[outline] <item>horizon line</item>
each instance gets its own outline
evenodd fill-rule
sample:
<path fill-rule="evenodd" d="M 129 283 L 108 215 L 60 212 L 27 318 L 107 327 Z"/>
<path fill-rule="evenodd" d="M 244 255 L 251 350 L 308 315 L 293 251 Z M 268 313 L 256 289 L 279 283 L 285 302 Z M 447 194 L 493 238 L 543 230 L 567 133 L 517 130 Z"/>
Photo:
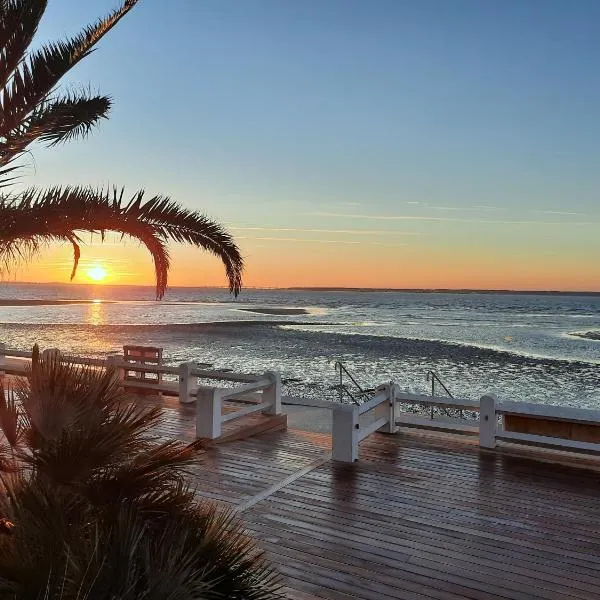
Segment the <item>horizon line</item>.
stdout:
<path fill-rule="evenodd" d="M 298 291 L 343 291 L 366 292 L 392 292 L 415 293 L 463 293 L 536 294 L 600 295 L 600 290 L 548 290 L 538 289 L 534 290 L 503 288 L 407 288 L 373 287 L 339 286 L 246 286 L 241 290 L 265 290 Z M 89 287 L 93 286 L 102 288 L 115 287 L 130 287 L 155 289 L 155 285 L 149 284 L 98 283 L 48 282 L 19 281 L 0 281 L 0 284 L 13 285 L 68 286 Z M 221 290 L 229 291 L 229 287 L 212 285 L 198 286 L 174 285 L 166 289 L 198 289 Z"/>

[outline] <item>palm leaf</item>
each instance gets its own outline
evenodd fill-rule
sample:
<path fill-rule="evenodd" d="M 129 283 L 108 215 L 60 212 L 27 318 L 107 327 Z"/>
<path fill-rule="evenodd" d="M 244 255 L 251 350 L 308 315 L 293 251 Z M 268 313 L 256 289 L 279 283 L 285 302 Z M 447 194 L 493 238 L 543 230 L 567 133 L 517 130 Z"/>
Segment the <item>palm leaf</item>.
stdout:
<path fill-rule="evenodd" d="M 182 208 L 167 197 L 155 196 L 144 202 L 144 192 L 137 192 L 130 201 L 125 200 L 123 190 L 110 192 L 79 187 L 56 187 L 45 191 L 30 189 L 19 196 L 0 200 L 0 262 L 8 269 L 17 261 L 30 260 L 49 242 L 69 242 L 75 250 L 73 276 L 79 259 L 79 244 L 78 231 L 98 233 L 103 237 L 108 230 L 139 240 L 148 249 L 154 261 L 156 278 L 156 294 L 159 299 L 163 297 L 168 283 L 169 255 L 166 245 L 168 240 L 190 244 L 205 250 L 220 258 L 224 265 L 231 292 L 237 295 L 242 287 L 243 258 L 232 237 L 218 224 L 200 213 Z"/>
<path fill-rule="evenodd" d="M 0 428 L 6 440 L 12 449 L 17 449 L 22 439 L 23 429 L 22 416 L 21 411 L 15 397 L 14 393 L 10 390 L 5 389 L 3 384 L 0 380 Z"/>
<path fill-rule="evenodd" d="M 100 120 L 107 117 L 111 102 L 109 98 L 102 96 L 90 96 L 85 93 L 79 93 L 52 100 L 42 104 L 23 123 L 19 128 L 6 139 L 4 147 L 6 152 L 17 154 L 24 151 L 33 141 L 38 140 L 48 142 L 50 146 L 79 137 L 85 137 Z"/>
<path fill-rule="evenodd" d="M 15 69 L 10 80 L 6 83 L 0 103 L 0 135 L 9 139 L 12 132 L 20 126 L 27 115 L 33 112 L 49 95 L 67 72 L 90 53 L 97 42 L 136 4 L 138 0 L 126 0 L 121 6 L 106 17 L 87 27 L 78 35 L 70 39 L 46 44 L 36 51 Z M 9 151 L 6 156 L 12 156 Z"/>
<path fill-rule="evenodd" d="M 54 93 L 61 79 L 81 60 L 90 54 L 97 42 L 133 8 L 138 0 L 126 0 L 110 14 L 85 28 L 81 33 L 69 39 L 49 43 L 28 55 L 28 50 L 47 5 L 46 0 L 1 0 L 0 5 L 0 169 L 22 154 L 31 143 L 39 139 L 53 144 L 86 134 L 108 111 L 110 100 L 103 96 L 91 96 L 84 93 L 57 98 Z M 0 170 L 0 186 L 7 183 Z"/>
<path fill-rule="evenodd" d="M 24 54 L 31 43 L 47 5 L 46 0 L 6 0 L 0 3 L 0 89 L 4 88 L 9 78 L 23 59 Z"/>
<path fill-rule="evenodd" d="M 242 524 L 230 513 L 222 511 L 210 503 L 196 501 L 187 479 L 187 469 L 196 462 L 200 445 L 156 441 L 151 434 L 161 409 L 139 411 L 133 404 L 116 401 L 109 380 L 115 374 L 86 366 L 81 369 L 54 356 L 43 358 L 35 347 L 28 378 L 15 392 L 16 403 L 28 417 L 24 422 L 30 433 L 22 438 L 28 450 L 20 455 L 28 468 L 13 477 L 0 496 L 0 596 L 19 599 L 58 598 L 65 600 L 101 598 L 186 600 L 190 598 L 256 600 L 280 600 L 278 577 L 265 561 L 263 554 L 244 532 Z M 48 420 L 53 410 L 65 421 Z M 65 405 L 75 406 L 74 411 L 65 410 Z"/>

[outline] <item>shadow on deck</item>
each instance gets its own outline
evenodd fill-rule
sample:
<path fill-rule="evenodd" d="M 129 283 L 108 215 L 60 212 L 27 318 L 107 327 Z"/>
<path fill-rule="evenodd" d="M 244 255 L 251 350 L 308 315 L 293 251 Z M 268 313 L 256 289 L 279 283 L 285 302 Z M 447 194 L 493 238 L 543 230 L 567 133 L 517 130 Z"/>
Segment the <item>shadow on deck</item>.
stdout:
<path fill-rule="evenodd" d="M 454 600 L 468 598 L 480 600 L 600 598 L 600 479 L 598 461 L 538 450 L 505 447 L 495 452 L 482 451 L 471 441 L 450 435 L 410 432 L 390 436 L 375 434 L 361 444 L 361 461 L 351 465 L 336 464 L 330 460 L 330 436 L 293 430 L 271 432 L 209 448 L 198 470 L 197 484 L 200 495 L 224 502 L 237 510 L 254 538 L 263 547 L 284 578 L 290 598 L 345 600 L 427 599 Z M 189 440 L 193 435 L 193 417 L 188 409 L 167 406 L 161 435 Z"/>

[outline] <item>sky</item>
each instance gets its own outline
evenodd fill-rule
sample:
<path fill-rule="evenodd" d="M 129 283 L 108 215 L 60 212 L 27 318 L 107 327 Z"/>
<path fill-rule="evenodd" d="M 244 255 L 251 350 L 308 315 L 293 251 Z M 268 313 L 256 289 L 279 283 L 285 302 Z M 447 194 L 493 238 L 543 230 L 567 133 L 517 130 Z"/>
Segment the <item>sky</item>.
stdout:
<path fill-rule="evenodd" d="M 87 86 L 113 97 L 114 110 L 89 139 L 50 149 L 34 147 L 23 185 L 77 184 L 123 186 L 132 194 L 141 187 L 151 194 L 162 193 L 225 224 L 238 241 L 246 260 L 245 285 L 272 287 L 303 286 L 600 290 L 600 36 L 600 3 L 595 0 L 414 0 L 143 0 L 99 45 L 97 51 L 70 73 L 66 87 Z M 132 242 L 124 246 L 112 237 L 104 247 L 95 240 L 83 252 L 81 282 L 90 267 L 103 266 L 111 283 L 153 283 L 151 259 Z M 37 41 L 62 38 L 116 5 L 110 0 L 52 0 Z M 171 285 L 225 285 L 220 261 L 194 249 L 174 246 Z M 70 248 L 50 248 L 41 259 L 13 274 L 20 281 L 69 281 Z"/>

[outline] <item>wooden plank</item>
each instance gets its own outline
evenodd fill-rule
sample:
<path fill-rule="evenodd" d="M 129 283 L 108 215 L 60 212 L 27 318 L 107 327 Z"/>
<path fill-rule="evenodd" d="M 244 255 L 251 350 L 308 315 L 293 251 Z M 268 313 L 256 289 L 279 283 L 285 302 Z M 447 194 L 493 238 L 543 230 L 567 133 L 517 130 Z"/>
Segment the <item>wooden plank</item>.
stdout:
<path fill-rule="evenodd" d="M 320 466 L 331 458 L 330 454 L 316 459 L 301 469 L 293 473 L 281 481 L 260 493 L 247 500 L 243 503 L 236 507 L 235 512 L 240 513 L 245 511 L 261 501 L 267 498 L 316 468 Z"/>
<path fill-rule="evenodd" d="M 388 600 L 392 598 L 423 600 L 587 600 L 597 596 L 600 582 L 600 474 L 589 469 L 600 460 L 570 455 L 568 463 L 562 462 L 565 452 L 504 444 L 495 452 L 483 452 L 470 437 L 406 428 L 398 435 L 373 434 L 362 442 L 360 463 L 339 466 L 324 457 L 332 445 L 329 435 L 297 431 L 273 431 L 208 447 L 190 475 L 200 495 L 237 508 L 248 530 L 282 575 L 286 591 L 296 600 Z M 194 407 L 185 407 L 171 399 L 163 399 L 164 420 L 157 429 L 160 436 L 193 439 Z M 260 419 L 263 415 L 256 413 L 243 419 Z"/>
<path fill-rule="evenodd" d="M 244 440 L 267 432 L 280 431 L 287 429 L 287 415 L 283 414 L 272 416 L 258 414 L 260 415 L 253 414 L 246 417 L 240 420 L 227 423 L 228 427 L 224 425 L 220 438 L 213 440 L 204 440 L 207 445 L 221 445 L 240 440 Z M 251 422 L 246 419 L 253 419 Z"/>

